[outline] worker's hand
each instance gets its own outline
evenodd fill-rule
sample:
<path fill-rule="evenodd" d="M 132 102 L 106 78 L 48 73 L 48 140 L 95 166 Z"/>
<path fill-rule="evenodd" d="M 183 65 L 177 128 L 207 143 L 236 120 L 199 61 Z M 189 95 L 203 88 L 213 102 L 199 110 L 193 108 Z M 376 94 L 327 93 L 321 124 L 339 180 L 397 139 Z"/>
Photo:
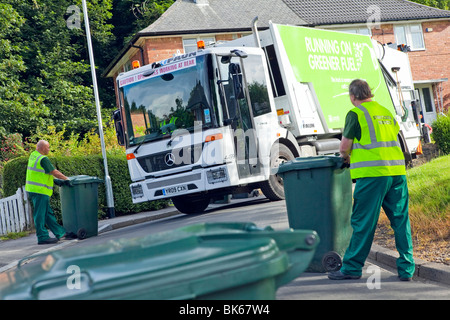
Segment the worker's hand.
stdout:
<path fill-rule="evenodd" d="M 343 158 L 344 162 L 344 163 L 349 164 L 350 164 L 350 156 L 347 154 L 342 154 L 341 152 L 341 157 Z"/>
<path fill-rule="evenodd" d="M 58 186 L 63 186 L 64 184 L 64 180 L 60 179 L 54 179 L 54 184 Z"/>
<path fill-rule="evenodd" d="M 341 152 L 341 157 L 343 160 L 343 165 L 342 163 L 341 169 L 345 168 L 349 168 L 350 166 L 350 156 L 348 154 L 342 153 Z"/>

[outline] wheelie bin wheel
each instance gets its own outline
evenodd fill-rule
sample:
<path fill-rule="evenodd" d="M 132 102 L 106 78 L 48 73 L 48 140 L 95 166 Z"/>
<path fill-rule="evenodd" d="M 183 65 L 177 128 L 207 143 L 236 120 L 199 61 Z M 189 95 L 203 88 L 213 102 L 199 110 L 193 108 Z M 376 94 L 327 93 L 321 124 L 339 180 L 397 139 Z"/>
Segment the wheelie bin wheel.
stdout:
<path fill-rule="evenodd" d="M 85 229 L 84 228 L 80 228 L 79 230 L 78 228 L 77 235 L 78 239 L 82 239 L 86 238 L 87 233 Z"/>
<path fill-rule="evenodd" d="M 322 261 L 322 265 L 323 267 L 327 272 L 332 271 L 339 271 L 342 266 L 342 260 L 339 254 L 333 251 L 330 251 L 323 256 Z"/>

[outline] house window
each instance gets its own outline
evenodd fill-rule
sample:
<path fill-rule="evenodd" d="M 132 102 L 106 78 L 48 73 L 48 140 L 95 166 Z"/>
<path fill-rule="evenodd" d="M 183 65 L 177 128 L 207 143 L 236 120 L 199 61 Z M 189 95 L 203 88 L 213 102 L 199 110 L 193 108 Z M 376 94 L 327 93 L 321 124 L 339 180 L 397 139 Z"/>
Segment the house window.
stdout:
<path fill-rule="evenodd" d="M 417 50 L 424 50 L 425 48 L 423 36 L 422 28 L 421 24 L 409 24 L 411 25 L 406 25 L 394 26 L 394 32 L 397 45 L 404 44 L 408 45 L 412 51 Z"/>
<path fill-rule="evenodd" d="M 202 40 L 205 42 L 205 46 L 207 46 L 210 44 L 215 42 L 215 38 L 213 37 L 198 37 L 196 38 L 187 38 L 183 39 L 183 45 L 185 53 L 188 53 L 193 52 L 197 50 L 197 41 Z"/>
<path fill-rule="evenodd" d="M 132 63 L 133 62 L 130 61 L 126 62 L 123 66 L 123 72 L 126 72 L 131 70 L 132 68 Z"/>

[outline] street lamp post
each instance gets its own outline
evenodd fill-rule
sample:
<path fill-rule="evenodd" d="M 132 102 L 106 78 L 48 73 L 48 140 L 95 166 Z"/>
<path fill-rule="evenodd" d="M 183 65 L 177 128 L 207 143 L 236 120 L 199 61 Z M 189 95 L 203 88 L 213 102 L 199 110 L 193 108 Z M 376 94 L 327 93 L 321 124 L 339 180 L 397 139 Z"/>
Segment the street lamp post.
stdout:
<path fill-rule="evenodd" d="M 97 83 L 94 58 L 92 46 L 91 36 L 89 24 L 86 0 L 82 0 L 84 18 L 87 41 L 89 54 L 90 63 L 93 85 L 96 106 L 98 122 L 99 130 L 99 135 L 101 143 L 102 155 L 104 163 L 105 179 L 106 196 L 107 204 L 107 216 L 111 218 L 115 217 L 115 213 L 113 195 L 111 181 L 108 171 L 108 166 L 104 139 L 101 113 Z"/>

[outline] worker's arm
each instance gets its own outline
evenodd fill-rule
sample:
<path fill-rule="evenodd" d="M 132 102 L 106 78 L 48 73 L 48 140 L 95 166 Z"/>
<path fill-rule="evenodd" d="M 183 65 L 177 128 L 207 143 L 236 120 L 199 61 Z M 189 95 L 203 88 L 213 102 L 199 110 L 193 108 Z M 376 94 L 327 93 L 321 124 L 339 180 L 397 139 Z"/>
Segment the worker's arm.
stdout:
<path fill-rule="evenodd" d="M 70 179 L 59 171 L 60 170 L 55 169 L 49 173 L 55 177 L 55 178 L 63 180 L 68 180 Z"/>
<path fill-rule="evenodd" d="M 67 177 L 54 167 L 53 165 L 47 157 L 44 157 L 41 161 L 41 165 L 43 168 L 46 174 L 50 174 L 54 176 L 55 178 L 63 180 L 69 180 L 69 178 Z"/>
<path fill-rule="evenodd" d="M 345 163 L 349 163 L 350 161 L 350 155 L 353 143 L 353 139 L 349 139 L 343 136 L 340 145 L 340 154 L 342 158 L 343 158 Z"/>
<path fill-rule="evenodd" d="M 340 145 L 340 154 L 343 159 L 345 163 L 350 163 L 350 156 L 354 139 L 361 139 L 361 131 L 360 126 L 358 121 L 358 117 L 356 113 L 352 111 L 349 111 L 346 116 L 344 128 Z"/>

